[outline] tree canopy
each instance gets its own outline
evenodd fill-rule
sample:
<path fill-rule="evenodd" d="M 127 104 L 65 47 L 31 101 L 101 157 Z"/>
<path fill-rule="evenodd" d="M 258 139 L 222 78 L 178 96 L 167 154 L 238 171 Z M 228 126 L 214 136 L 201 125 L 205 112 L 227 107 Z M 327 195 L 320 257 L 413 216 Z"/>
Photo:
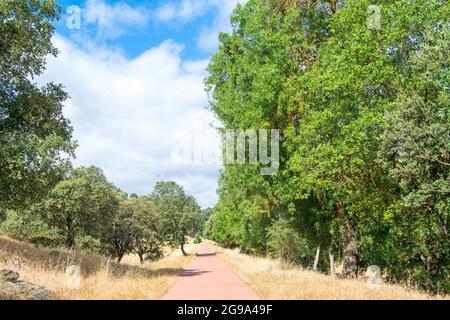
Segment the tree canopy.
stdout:
<path fill-rule="evenodd" d="M 288 235 L 292 245 L 303 250 L 302 254 L 290 250 L 304 266 L 313 266 L 314 253 L 318 252 L 322 271 L 329 268 L 324 252 L 337 255 L 343 263 L 343 275 L 354 276 L 362 268 L 375 264 L 385 269 L 391 279 L 410 281 L 432 291 L 448 291 L 448 231 L 450 222 L 448 216 L 449 99 L 448 28 L 449 4 L 445 1 L 377 1 L 359 0 L 335 1 L 266 1 L 250 0 L 244 5 L 238 5 L 232 16 L 232 33 L 220 34 L 220 49 L 211 59 L 205 84 L 210 97 L 210 107 L 226 128 L 280 129 L 280 171 L 274 176 L 261 176 L 256 165 L 226 165 L 219 183 L 219 202 L 208 224 L 207 235 L 226 245 L 241 247 L 247 251 L 262 254 L 274 251 L 274 247 L 287 245 L 276 237 L 277 233 Z M 369 6 L 380 8 L 380 28 L 371 28 Z"/>
<path fill-rule="evenodd" d="M 57 51 L 51 43 L 51 39 L 54 29 L 52 22 L 59 18 L 61 8 L 52 0 L 40 1 L 19 0 L 21 1 L 5 0 L 0 3 L 0 75 L 0 207 L 27 206 L 44 195 L 63 177 L 70 165 L 69 156 L 73 154 L 75 145 L 72 140 L 72 129 L 68 120 L 63 116 L 62 107 L 67 96 L 61 85 L 49 83 L 40 88 L 32 80 L 44 71 L 47 55 L 56 55 Z"/>

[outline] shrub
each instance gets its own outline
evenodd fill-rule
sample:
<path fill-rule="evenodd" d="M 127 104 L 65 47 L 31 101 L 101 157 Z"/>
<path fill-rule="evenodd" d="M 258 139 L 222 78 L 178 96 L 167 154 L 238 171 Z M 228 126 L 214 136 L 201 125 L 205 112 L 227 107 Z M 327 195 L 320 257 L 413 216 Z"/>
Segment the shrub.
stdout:
<path fill-rule="evenodd" d="M 291 227 L 291 223 L 287 220 L 281 219 L 276 222 L 269 228 L 268 235 L 268 250 L 270 255 L 280 259 L 284 262 L 296 264 L 301 264 L 310 253 L 310 250 L 306 244 L 306 240 L 302 239 L 298 233 Z"/>
<path fill-rule="evenodd" d="M 200 233 L 197 233 L 195 238 L 193 242 L 194 244 L 198 244 L 202 242 L 202 237 L 201 239 Z"/>

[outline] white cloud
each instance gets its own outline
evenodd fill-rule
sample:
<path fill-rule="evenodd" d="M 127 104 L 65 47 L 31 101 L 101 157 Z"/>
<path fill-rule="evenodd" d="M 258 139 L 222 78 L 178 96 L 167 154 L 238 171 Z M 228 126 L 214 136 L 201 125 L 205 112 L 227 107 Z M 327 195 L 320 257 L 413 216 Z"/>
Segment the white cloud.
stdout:
<path fill-rule="evenodd" d="M 156 10 L 156 18 L 160 21 L 170 21 L 176 18 L 177 16 L 177 8 L 175 4 L 171 3 L 166 3 Z"/>
<path fill-rule="evenodd" d="M 180 0 L 169 2 L 164 4 L 156 10 L 156 16 L 157 20 L 167 23 L 187 23 L 207 13 L 212 10 L 215 12 L 213 24 L 208 28 L 206 28 L 202 31 L 198 40 L 198 47 L 205 51 L 211 51 L 217 48 L 218 42 L 218 33 L 223 32 L 230 31 L 230 27 L 229 19 L 232 12 L 238 3 L 244 3 L 248 0 Z"/>
<path fill-rule="evenodd" d="M 124 34 L 126 29 L 132 27 L 140 27 L 146 25 L 150 16 L 149 10 L 142 6 L 132 7 L 126 3 L 118 2 L 112 5 L 107 4 L 104 0 L 87 0 L 86 5 L 83 11 L 83 15 L 84 23 L 89 24 L 93 24 L 97 26 L 97 35 L 101 38 L 115 38 Z"/>
<path fill-rule="evenodd" d="M 188 22 L 196 18 L 205 14 L 209 9 L 213 8 L 216 4 L 216 0 L 204 1 L 206 0 L 182 0 L 175 2 L 169 2 L 162 5 L 156 10 L 156 18 L 161 21 L 167 23 L 174 22 Z"/>
<path fill-rule="evenodd" d="M 213 24 L 210 28 L 206 28 L 202 31 L 200 36 L 198 40 L 198 47 L 205 51 L 212 51 L 216 49 L 218 45 L 219 41 L 218 36 L 220 32 L 227 32 L 231 31 L 230 18 L 231 13 L 238 3 L 244 4 L 247 0 L 215 0 L 217 4 L 218 11 L 213 23 Z"/>
<path fill-rule="evenodd" d="M 71 98 L 66 104 L 65 112 L 75 128 L 75 138 L 79 143 L 75 165 L 95 165 L 102 168 L 110 180 L 125 191 L 131 193 L 145 194 L 151 191 L 154 183 L 159 180 L 175 180 L 183 185 L 187 192 L 197 197 L 203 206 L 213 206 L 216 200 L 217 177 L 220 166 L 212 161 L 195 161 L 190 164 L 176 163 L 173 156 L 175 148 L 180 145 L 211 155 L 219 149 L 219 143 L 216 131 L 208 125 L 213 121 L 212 115 L 204 108 L 208 103 L 203 88 L 204 71 L 207 61 L 183 62 L 179 56 L 183 47 L 171 41 L 166 41 L 133 59 L 128 59 L 122 54 L 103 48 L 97 50 L 93 47 L 88 51 L 79 48 L 66 38 L 56 35 L 52 41 L 60 51 L 58 58 L 49 58 L 47 71 L 40 81 L 55 81 L 64 85 Z"/>

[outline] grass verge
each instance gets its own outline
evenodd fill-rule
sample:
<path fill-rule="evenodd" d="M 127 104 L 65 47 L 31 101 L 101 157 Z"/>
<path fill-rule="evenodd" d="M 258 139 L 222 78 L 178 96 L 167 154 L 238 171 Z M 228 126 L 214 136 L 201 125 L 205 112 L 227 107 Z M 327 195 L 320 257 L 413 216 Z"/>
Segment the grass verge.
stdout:
<path fill-rule="evenodd" d="M 442 297 L 432 296 L 422 292 L 406 288 L 399 285 L 384 284 L 378 289 L 369 289 L 364 279 L 340 279 L 327 275 L 297 267 L 283 265 L 280 261 L 269 258 L 257 257 L 241 254 L 236 250 L 225 249 L 215 246 L 218 257 L 228 265 L 245 281 L 257 292 L 262 299 L 269 300 L 418 300 L 445 299 L 449 300 L 450 296 Z"/>
<path fill-rule="evenodd" d="M 0 237 L 0 268 L 18 272 L 21 280 L 44 286 L 54 292 L 56 299 L 71 300 L 147 300 L 160 299 L 175 282 L 185 266 L 193 259 L 192 255 L 185 257 L 176 250 L 164 258 L 156 262 L 147 262 L 141 266 L 137 258 L 133 256 L 128 256 L 123 259 L 123 263 L 119 265 L 103 257 L 94 255 L 86 255 L 70 252 L 37 248 L 31 245 L 15 241 L 4 237 Z M 68 289 L 68 278 L 65 273 L 65 268 L 73 264 L 80 265 L 82 273 L 80 289 Z M 195 253 L 196 245 L 188 244 L 186 248 L 188 252 Z"/>

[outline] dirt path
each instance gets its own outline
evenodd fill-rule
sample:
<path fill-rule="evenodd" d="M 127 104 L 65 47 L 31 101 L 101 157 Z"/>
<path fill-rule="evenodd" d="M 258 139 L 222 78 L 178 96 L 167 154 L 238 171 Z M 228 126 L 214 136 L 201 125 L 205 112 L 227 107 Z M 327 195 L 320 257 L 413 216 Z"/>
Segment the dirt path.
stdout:
<path fill-rule="evenodd" d="M 202 243 L 197 253 L 198 257 L 186 268 L 175 284 L 165 295 L 162 299 L 165 300 L 258 300 L 259 298 L 257 294 L 224 263 L 217 258 L 213 250 L 206 243 Z"/>

